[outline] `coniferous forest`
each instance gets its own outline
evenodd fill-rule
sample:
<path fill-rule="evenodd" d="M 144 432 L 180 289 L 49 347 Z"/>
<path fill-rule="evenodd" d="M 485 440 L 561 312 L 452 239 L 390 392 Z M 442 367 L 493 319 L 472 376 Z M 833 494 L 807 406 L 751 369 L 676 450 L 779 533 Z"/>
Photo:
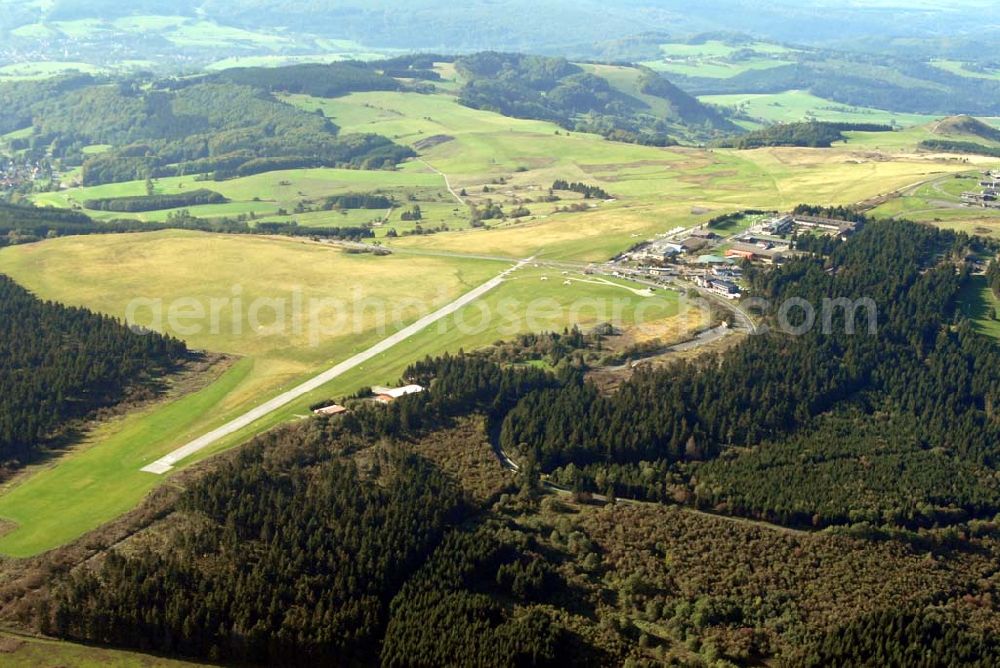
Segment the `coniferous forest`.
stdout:
<path fill-rule="evenodd" d="M 776 665 L 993 665 L 997 659 L 997 534 L 1000 425 L 992 408 L 1000 390 L 1000 351 L 963 321 L 956 297 L 970 275 L 965 259 L 973 238 L 902 222 L 873 222 L 852 238 L 749 277 L 759 293 L 775 300 L 870 296 L 879 307 L 875 335 L 860 311 L 833 313 L 830 326 L 796 336 L 776 328 L 712 359 L 639 373 L 608 395 L 586 381 L 584 357 L 565 354 L 553 372 L 475 352 L 424 360 L 405 371 L 404 379 L 429 388 L 382 407 L 358 398 L 349 414 L 295 424 L 263 435 L 187 485 L 157 540 L 116 551 L 54 580 L 30 614 L 44 631 L 65 637 L 223 661 L 410 665 L 606 665 L 629 658 L 639 665 L 733 665 L 769 660 Z M 518 472 L 504 472 L 494 455 L 498 447 L 520 463 Z M 568 345 L 586 345 L 579 332 L 565 336 Z"/>
<path fill-rule="evenodd" d="M 716 110 L 703 104 L 675 86 L 657 72 L 643 68 L 639 84 L 640 92 L 663 100 L 669 107 L 669 116 L 658 118 L 650 113 L 647 104 L 614 88 L 607 80 L 590 73 L 565 59 L 504 53 L 484 52 L 455 58 L 455 65 L 467 80 L 461 91 L 459 101 L 470 107 L 498 112 L 508 116 L 554 121 L 568 129 L 600 134 L 612 140 L 666 147 L 677 142 L 671 134 L 696 132 L 706 136 L 740 130 Z"/>
<path fill-rule="evenodd" d="M 986 276 L 987 282 L 994 294 L 1000 299 L 1000 261 L 995 259 L 989 264 Z"/>
<path fill-rule="evenodd" d="M 945 454 L 973 465 L 996 466 L 998 425 L 991 408 L 1000 391 L 1000 353 L 990 341 L 973 334 L 968 324 L 955 323 L 958 293 L 969 272 L 960 260 L 970 238 L 906 223 L 885 222 L 869 225 L 849 242 L 838 242 L 827 256 L 814 255 L 789 262 L 778 271 L 751 273 L 756 293 L 777 304 L 794 297 L 819 305 L 825 299 L 869 297 L 877 307 L 877 328 L 868 330 L 867 309 L 850 310 L 831 309 L 829 331 L 817 326 L 801 336 L 777 334 L 754 337 L 727 355 L 724 365 L 710 359 L 641 374 L 610 397 L 580 380 L 527 396 L 505 419 L 501 436 L 503 448 L 533 457 L 546 472 L 564 465 L 636 464 L 647 460 L 690 461 L 713 459 L 725 448 L 781 438 L 812 423 L 813 417 L 841 406 L 858 404 L 866 414 L 885 411 L 904 414 L 915 422 L 919 443 L 948 443 Z"/>
<path fill-rule="evenodd" d="M 40 300 L 7 277 L 0 274 L 0 310 L 5 315 L 0 321 L 0 460 L 6 465 L 26 462 L 37 455 L 45 440 L 71 420 L 84 417 L 96 409 L 113 404 L 125 398 L 130 389 L 169 371 L 186 355 L 186 346 L 180 341 L 154 333 L 136 333 L 117 320 L 82 309 Z"/>

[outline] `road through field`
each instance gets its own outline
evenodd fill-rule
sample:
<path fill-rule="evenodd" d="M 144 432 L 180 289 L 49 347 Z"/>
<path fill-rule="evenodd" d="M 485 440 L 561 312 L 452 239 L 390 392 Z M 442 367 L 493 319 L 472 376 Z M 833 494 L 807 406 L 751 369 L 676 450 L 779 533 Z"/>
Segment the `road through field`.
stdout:
<path fill-rule="evenodd" d="M 463 198 L 453 188 L 447 175 L 431 165 L 423 159 L 418 158 L 418 161 L 430 169 L 437 174 L 443 177 L 447 189 L 452 196 L 463 206 L 466 204 Z"/>
<path fill-rule="evenodd" d="M 500 285 L 508 274 L 530 261 L 526 259 L 520 262 L 441 308 L 425 316 L 369 348 L 334 366 L 326 371 L 256 407 L 231 421 L 175 450 L 140 470 L 158 475 L 168 472 L 180 461 L 206 448 L 227 436 L 240 430 L 310 392 L 322 386 L 348 371 L 413 336 L 437 321 L 454 313 Z"/>

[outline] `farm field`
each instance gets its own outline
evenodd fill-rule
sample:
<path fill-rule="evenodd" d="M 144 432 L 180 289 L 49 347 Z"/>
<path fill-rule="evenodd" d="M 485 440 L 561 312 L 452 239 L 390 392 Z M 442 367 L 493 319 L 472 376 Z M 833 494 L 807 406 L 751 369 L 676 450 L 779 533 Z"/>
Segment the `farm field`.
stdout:
<path fill-rule="evenodd" d="M 358 331 L 336 332 L 311 343 L 309 327 L 268 335 L 245 326 L 240 332 L 224 317 L 216 331 L 194 332 L 169 326 L 157 327 L 184 337 L 192 347 L 236 354 L 241 359 L 204 390 L 112 420 L 92 431 L 78 447 L 0 494 L 0 517 L 18 525 L 0 538 L 0 553 L 23 557 L 60 545 L 133 507 L 149 491 L 164 480 L 139 468 L 267 399 L 384 338 L 396 325 L 381 332 L 375 323 L 380 299 L 399 311 L 399 327 L 417 318 L 416 300 L 424 300 L 426 311 L 438 307 L 510 266 L 503 262 L 402 254 L 385 257 L 346 255 L 327 246 L 305 242 L 175 232 L 70 238 L 6 249 L 0 256 L 2 270 L 43 297 L 86 306 L 119 316 L 126 310 L 126 295 L 145 295 L 169 302 L 190 297 L 195 302 L 231 297 L 237 284 L 244 306 L 264 297 L 284 299 L 299 286 L 305 305 L 313 298 L 347 295 L 351 321 L 360 323 Z M 561 329 L 574 321 L 585 327 L 613 318 L 614 310 L 600 311 L 600 305 L 619 306 L 624 324 L 640 316 L 673 336 L 697 324 L 686 314 L 677 326 L 678 297 L 668 292 L 649 295 L 635 287 L 528 266 L 483 299 L 318 390 L 182 463 L 188 464 L 243 441 L 263 429 L 308 413 L 308 405 L 377 383 L 394 383 L 407 364 L 429 354 L 474 348 L 523 331 Z M 333 331 L 332 323 L 317 317 L 325 331 Z M 309 318 L 316 308 L 305 308 L 301 318 Z"/>
<path fill-rule="evenodd" d="M 1000 69 L 994 68 L 971 69 L 963 61 L 941 59 L 943 60 L 933 60 L 929 63 L 943 70 L 965 77 L 993 79 L 1000 80 Z"/>
<path fill-rule="evenodd" d="M 559 213 L 533 222 L 502 229 L 465 231 L 393 240 L 392 244 L 404 247 L 437 248 L 463 252 L 485 252 L 518 256 L 538 253 L 545 257 L 593 261 L 602 260 L 635 242 L 675 227 L 695 225 L 721 213 L 742 208 L 787 209 L 807 200 L 849 204 L 968 166 L 913 157 L 886 160 L 848 150 L 817 151 L 808 149 L 762 149 L 747 151 L 718 150 L 709 152 L 675 149 L 659 153 L 670 158 L 666 161 L 619 167 L 589 166 L 587 181 L 599 184 L 614 195 L 617 201 L 583 213 Z M 513 184 L 531 179 L 530 173 L 514 175 Z M 677 157 L 686 161 L 678 166 Z"/>
<path fill-rule="evenodd" d="M 737 46 L 730 45 L 718 40 L 708 40 L 698 44 L 672 43 L 660 45 L 662 56 L 657 59 L 645 61 L 640 64 L 659 71 L 696 77 L 729 78 L 750 70 L 767 69 L 793 63 L 786 56 L 793 54 L 795 49 L 767 42 L 755 42 Z"/>
<path fill-rule="evenodd" d="M 492 198 L 499 201 L 531 198 L 547 190 L 555 178 L 596 184 L 607 190 L 616 201 L 595 203 L 584 212 L 550 213 L 537 204 L 527 204 L 534 218 L 492 230 L 462 230 L 428 236 L 403 237 L 390 242 L 401 247 L 436 248 L 460 252 L 501 254 L 518 257 L 539 253 L 551 258 L 603 260 L 640 239 L 679 225 L 695 224 L 712 215 L 742 207 L 788 208 L 806 200 L 848 204 L 929 178 L 934 174 L 962 169 L 961 165 L 915 155 L 916 136 L 901 137 L 892 149 L 907 154 L 886 156 L 855 153 L 855 143 L 825 151 L 773 148 L 746 151 L 658 148 L 608 142 L 591 134 L 568 133 L 549 123 L 516 119 L 465 108 L 449 96 L 406 93 L 358 93 L 331 100 L 292 96 L 285 99 L 306 109 L 319 108 L 347 132 L 376 132 L 420 148 L 422 160 L 447 175 L 454 189 L 463 189 L 480 201 L 483 185 L 493 188 Z M 882 138 L 858 137 L 858 148 L 875 149 L 867 143 Z M 624 75 L 617 85 L 626 88 L 634 83 Z M 489 185 L 502 178 L 503 186 Z"/>
<path fill-rule="evenodd" d="M 0 66 L 0 82 L 5 81 L 39 79 L 51 77 L 71 72 L 76 72 L 92 74 L 106 73 L 106 69 L 89 63 L 70 61 L 34 61 Z"/>
<path fill-rule="evenodd" d="M 237 216 L 314 226 L 361 225 L 389 218 L 375 229 L 377 237 L 415 231 L 417 222 L 401 220 L 402 211 L 420 205 L 423 230 L 447 228 L 450 232 L 400 237 L 390 241 L 402 247 L 436 248 L 459 252 L 500 254 L 516 258 L 541 252 L 552 258 L 603 260 L 643 237 L 741 207 L 786 208 L 807 200 L 849 204 L 964 167 L 953 160 L 916 154 L 914 148 L 921 139 L 934 136 L 924 125 L 893 133 L 851 133 L 848 144 L 827 150 L 769 148 L 747 151 L 659 148 L 609 142 L 594 135 L 567 132 L 552 123 L 516 119 L 460 106 L 452 95 L 378 92 L 325 99 L 296 95 L 283 98 L 304 109 L 319 109 L 347 132 L 374 132 L 415 147 L 422 156 L 392 171 L 321 169 L 286 170 L 225 181 L 198 181 L 192 176 L 156 179 L 155 193 L 175 193 L 204 186 L 225 195 L 231 202 L 187 208 L 195 216 Z M 38 205 L 81 206 L 87 199 L 146 194 L 144 180 L 36 194 Z M 399 205 L 393 210 L 313 211 L 327 196 L 350 192 L 377 192 L 391 195 Z M 584 210 L 557 212 L 580 197 L 559 192 L 560 202 L 540 202 L 556 178 L 591 183 L 604 188 L 615 201 L 590 201 Z M 486 222 L 490 230 L 469 230 L 468 205 L 484 206 L 491 201 L 509 209 L 523 205 L 530 213 L 522 218 Z M 636 93 L 635 71 L 603 65 L 602 73 L 624 92 Z M 133 214 L 141 220 L 164 221 L 170 209 Z M 100 220 L 123 216 L 115 212 L 90 212 Z M 447 191 L 445 177 L 461 200 Z"/>
<path fill-rule="evenodd" d="M 794 90 L 771 94 L 736 94 L 699 96 L 699 101 L 723 107 L 733 107 L 754 118 L 769 123 L 784 123 L 811 120 L 842 122 L 893 124 L 904 127 L 925 124 L 935 120 L 934 116 L 893 112 L 884 110 L 846 105 L 815 96 L 807 92 Z M 749 127 L 757 127 L 761 124 L 745 121 L 737 121 Z"/>
<path fill-rule="evenodd" d="M 317 38 L 315 44 L 317 51 L 311 54 L 289 54 L 233 56 L 218 60 L 207 65 L 205 70 L 218 70 L 236 67 L 274 67 L 302 62 L 317 63 L 334 62 L 344 60 L 373 60 L 387 57 L 393 50 L 375 50 L 350 40 L 339 39 Z"/>
<path fill-rule="evenodd" d="M 154 179 L 154 194 L 175 194 L 202 188 L 219 192 L 230 202 L 124 214 L 117 212 L 85 209 L 86 200 L 146 195 L 146 181 L 140 180 L 95 186 L 70 188 L 56 192 L 36 193 L 32 198 L 37 205 L 66 208 L 78 206 L 98 221 L 126 217 L 149 222 L 161 222 L 181 208 L 198 217 L 234 217 L 253 214 L 256 218 L 281 222 L 296 221 L 303 225 L 328 226 L 360 225 L 382 216 L 386 210 L 355 210 L 296 213 L 296 206 L 303 202 L 320 203 L 327 196 L 357 192 L 380 192 L 395 197 L 401 207 L 417 204 L 429 211 L 442 202 L 457 204 L 444 187 L 443 178 L 419 163 L 409 163 L 402 170 L 377 172 L 359 170 L 324 168 L 283 170 L 222 181 L 200 181 L 192 176 Z M 427 222 L 439 223 L 453 217 L 442 211 L 440 216 Z M 467 220 L 467 216 L 460 221 L 449 220 L 452 226 Z M 280 210 L 287 212 L 278 216 Z"/>
<path fill-rule="evenodd" d="M 223 181 L 200 181 L 193 176 L 167 177 L 154 180 L 156 194 L 168 194 L 203 188 L 214 190 L 235 201 L 252 201 L 255 196 L 263 202 L 281 204 L 293 203 L 304 197 L 312 197 L 366 189 L 441 186 L 441 179 L 432 173 L 421 170 L 417 164 L 413 169 L 398 171 L 372 171 L 326 168 L 300 169 L 276 171 Z M 82 203 L 88 199 L 146 195 L 145 181 L 137 180 L 96 186 L 72 188 L 58 192 L 35 194 L 34 199 L 38 205 L 64 207 Z"/>
<path fill-rule="evenodd" d="M 717 59 L 684 59 L 666 58 L 659 60 L 643 61 L 641 64 L 666 74 L 678 74 L 693 77 L 730 78 L 751 70 L 763 70 L 792 64 L 792 61 L 785 60 L 778 58 L 764 58 L 758 57 L 737 61 L 733 61 Z"/>
<path fill-rule="evenodd" d="M 236 44 L 269 48 L 290 47 L 292 38 L 273 33 L 246 30 L 209 21 L 180 16 L 160 15 L 136 15 L 109 20 L 103 20 L 91 18 L 28 24 L 19 27 L 14 31 L 15 37 L 40 38 L 60 35 L 76 39 L 83 39 L 102 34 L 112 35 L 117 32 L 152 35 L 156 35 L 184 47 L 231 47 Z"/>
<path fill-rule="evenodd" d="M 671 57 L 730 57 L 739 50 L 748 49 L 761 53 L 772 54 L 786 54 L 796 51 L 796 49 L 771 42 L 753 42 L 737 46 L 731 45 L 719 40 L 706 40 L 699 43 L 665 43 L 660 45 L 660 49 L 664 56 Z"/>
<path fill-rule="evenodd" d="M 10 31 L 11 36 L 27 44 L 28 40 L 56 42 L 67 40 L 78 43 L 104 42 L 111 44 L 122 41 L 150 40 L 178 51 L 193 54 L 208 70 L 234 67 L 277 66 L 300 62 L 331 62 L 341 60 L 372 60 L 399 52 L 393 49 L 366 46 L 350 39 L 335 39 L 284 30 L 263 30 L 223 24 L 199 15 L 193 17 L 167 14 L 139 14 L 106 19 L 88 18 L 37 22 L 20 25 Z M 0 81 L 30 78 L 42 78 L 73 70 L 93 73 L 124 72 L 141 68 L 158 69 L 164 64 L 154 59 L 106 58 L 87 53 L 84 62 L 74 62 L 63 56 L 63 61 L 46 59 L 13 64 L 0 68 Z"/>

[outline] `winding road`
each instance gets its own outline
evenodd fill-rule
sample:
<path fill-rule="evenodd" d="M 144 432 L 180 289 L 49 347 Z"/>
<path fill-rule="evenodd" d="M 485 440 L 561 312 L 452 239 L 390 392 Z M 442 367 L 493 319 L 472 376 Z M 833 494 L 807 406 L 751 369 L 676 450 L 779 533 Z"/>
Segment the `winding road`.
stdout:
<path fill-rule="evenodd" d="M 454 313 L 500 285 L 508 275 L 531 260 L 530 258 L 521 261 L 500 274 L 439 309 L 425 316 L 372 346 L 297 386 L 265 402 L 234 419 L 145 466 L 140 470 L 150 473 L 160 475 L 169 471 L 180 461 L 214 444 L 220 440 L 246 427 L 338 377 L 343 374 L 413 336 L 439 320 Z"/>
<path fill-rule="evenodd" d="M 463 206 L 466 204 L 464 200 L 452 187 L 449 179 L 447 175 L 422 159 L 418 158 L 417 162 L 419 162 L 437 174 L 443 177 L 447 189 L 452 196 Z"/>

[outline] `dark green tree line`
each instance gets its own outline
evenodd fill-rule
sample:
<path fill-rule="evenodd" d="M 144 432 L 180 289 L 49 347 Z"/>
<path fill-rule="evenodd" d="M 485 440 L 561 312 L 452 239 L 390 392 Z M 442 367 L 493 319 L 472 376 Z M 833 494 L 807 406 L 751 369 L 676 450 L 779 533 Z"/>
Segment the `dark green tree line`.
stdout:
<path fill-rule="evenodd" d="M 125 398 L 130 389 L 168 371 L 185 356 L 186 348 L 182 342 L 159 334 L 134 332 L 118 320 L 83 309 L 40 300 L 6 276 L 0 275 L 0 429 L 0 462 L 11 464 L 26 461 L 37 455 L 45 439 L 72 420 L 84 417 L 98 408 L 113 404 Z"/>

